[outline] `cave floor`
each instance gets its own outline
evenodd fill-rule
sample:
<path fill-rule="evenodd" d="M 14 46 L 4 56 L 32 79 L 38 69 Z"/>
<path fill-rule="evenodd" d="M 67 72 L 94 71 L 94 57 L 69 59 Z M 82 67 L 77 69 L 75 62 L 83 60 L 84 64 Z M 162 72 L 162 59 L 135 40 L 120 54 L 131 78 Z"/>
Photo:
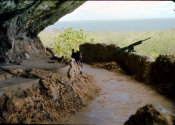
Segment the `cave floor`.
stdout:
<path fill-rule="evenodd" d="M 58 68 L 59 69 L 64 67 L 66 66 L 57 62 L 59 61 L 55 60 L 52 60 L 48 57 L 34 57 L 28 60 L 23 60 L 21 64 L 19 65 L 11 64 L 4 66 L 0 66 L 4 69 L 17 68 L 27 70 L 36 69 L 34 68 L 39 69 L 47 70 L 49 71 L 56 72 Z"/>
<path fill-rule="evenodd" d="M 21 69 L 26 71 L 34 69 L 41 69 L 54 72 L 55 73 L 57 73 L 63 76 L 67 76 L 67 72 L 69 68 L 68 66 L 58 63 L 58 61 L 54 60 L 52 60 L 48 57 L 35 57 L 28 60 L 23 60 L 21 64 L 19 65 L 13 64 L 9 64 L 4 66 L 0 66 L 0 68 L 7 71 L 8 73 L 8 70 L 17 69 Z M 24 90 L 31 87 L 31 86 L 36 85 L 39 83 L 39 79 L 25 78 L 17 75 L 17 76 L 14 75 L 13 77 L 11 76 L 6 79 L 1 79 L 2 77 L 0 76 L 0 96 L 5 92 L 9 91 Z M 0 74 L 1 76 L 1 71 Z"/>
<path fill-rule="evenodd" d="M 173 102 L 165 97 L 161 95 L 151 88 L 143 83 L 137 81 L 130 76 L 126 75 L 127 74 L 121 73 L 111 72 L 104 69 L 92 68 L 92 67 L 88 65 L 84 65 L 84 67 L 80 69 L 88 74 L 93 75 L 94 79 L 96 82 L 101 88 L 102 89 L 98 97 L 89 104 L 86 108 L 86 109 L 72 116 L 68 119 L 60 123 L 69 124 L 89 124 L 110 125 L 123 125 L 123 124 L 129 117 L 130 116 L 135 113 L 137 109 L 142 107 L 147 104 L 158 104 L 165 108 L 174 113 L 175 111 L 175 106 Z"/>
<path fill-rule="evenodd" d="M 95 68 L 85 64 L 82 69 L 81 67 L 81 71 L 93 76 L 94 79 L 97 85 L 101 86 L 101 91 L 99 95 L 96 99 L 91 101 L 89 104 L 83 111 L 71 116 L 67 119 L 58 123 L 71 124 L 94 124 L 107 125 L 105 124 L 114 125 L 112 124 L 122 125 L 131 115 L 135 113 L 138 108 L 142 107 L 147 104 L 158 104 L 162 106 L 175 114 L 175 106 L 173 102 L 162 95 L 161 95 L 151 88 L 143 83 L 137 81 L 131 76 L 127 75 L 123 72 L 113 72 L 103 69 Z M 29 60 L 25 60 L 19 65 L 15 65 L 1 66 L 1 68 L 6 69 L 17 68 L 25 70 L 30 70 L 35 68 L 39 69 L 43 69 L 57 73 L 64 76 L 67 76 L 67 71 L 69 68 L 69 66 L 62 65 L 55 61 L 48 58 L 33 58 Z M 39 79 L 27 79 L 19 77 L 13 77 L 6 80 L 0 80 L 0 95 L 2 95 L 5 91 L 10 90 L 25 89 L 34 85 L 38 85 Z"/>

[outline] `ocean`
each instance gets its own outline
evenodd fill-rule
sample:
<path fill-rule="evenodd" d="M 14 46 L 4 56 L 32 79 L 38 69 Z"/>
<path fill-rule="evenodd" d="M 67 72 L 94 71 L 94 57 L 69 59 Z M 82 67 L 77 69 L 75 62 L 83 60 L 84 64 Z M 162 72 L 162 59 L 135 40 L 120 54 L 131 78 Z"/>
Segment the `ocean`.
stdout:
<path fill-rule="evenodd" d="M 63 30 L 63 28 L 67 28 L 71 27 L 75 30 L 83 29 L 85 31 L 143 31 L 160 30 L 175 29 L 175 18 L 168 18 L 166 19 L 127 19 L 109 20 L 98 20 L 80 21 L 59 21 L 55 23 L 55 24 L 48 27 L 44 30 Z"/>

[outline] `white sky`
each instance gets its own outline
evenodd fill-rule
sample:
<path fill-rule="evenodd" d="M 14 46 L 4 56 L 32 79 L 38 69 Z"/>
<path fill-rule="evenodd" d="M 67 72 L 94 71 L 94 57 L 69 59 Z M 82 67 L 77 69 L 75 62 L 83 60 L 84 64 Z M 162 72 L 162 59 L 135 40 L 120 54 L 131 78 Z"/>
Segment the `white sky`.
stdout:
<path fill-rule="evenodd" d="M 122 19 L 149 18 L 175 18 L 175 10 L 174 12 L 175 7 L 175 3 L 171 1 L 88 1 L 71 13 L 66 15 L 67 16 L 62 17 L 59 21 L 78 20 L 99 20 L 118 19 Z"/>

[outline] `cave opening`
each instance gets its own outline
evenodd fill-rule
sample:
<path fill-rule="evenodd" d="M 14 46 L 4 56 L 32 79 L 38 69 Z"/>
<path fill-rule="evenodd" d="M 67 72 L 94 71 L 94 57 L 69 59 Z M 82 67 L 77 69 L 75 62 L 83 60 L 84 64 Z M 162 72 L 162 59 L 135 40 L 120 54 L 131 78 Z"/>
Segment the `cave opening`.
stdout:
<path fill-rule="evenodd" d="M 59 37 L 59 33 L 65 34 L 69 32 L 67 29 L 64 33 L 65 28 L 66 29 L 72 28 L 70 32 L 78 31 L 83 28 L 84 35 L 87 35 L 87 40 L 83 41 L 91 43 L 97 43 L 114 44 L 123 47 L 127 46 L 137 41 L 146 39 L 151 37 L 151 39 L 142 43 L 142 45 L 139 45 L 134 48 L 137 52 L 152 56 L 154 58 L 158 57 L 161 54 L 175 54 L 175 46 L 173 34 L 175 32 L 174 27 L 175 15 L 174 10 L 175 6 L 174 2 L 170 1 L 133 1 L 87 1 L 73 12 L 64 16 L 58 21 L 54 24 L 46 28 L 38 35 L 43 42 L 44 46 L 50 47 L 56 49 L 54 43 L 60 41 L 64 43 L 64 41 L 68 40 L 72 46 L 69 46 L 69 43 L 64 45 L 70 47 L 63 47 L 65 51 L 66 48 L 68 52 L 58 52 L 64 50 L 56 50 L 59 56 L 65 55 L 70 56 L 71 50 L 73 48 L 78 50 L 78 46 L 82 43 L 75 42 L 80 40 L 77 37 L 74 41 L 71 39 L 66 39 Z M 73 41 L 76 45 L 71 44 Z M 71 35 L 68 37 L 76 37 Z"/>
<path fill-rule="evenodd" d="M 148 42 L 144 42 L 140 47 L 136 47 L 136 51 L 153 56 L 155 58 L 160 54 L 173 54 L 175 50 L 174 49 L 173 35 L 174 29 L 174 24 L 173 26 L 174 18 L 174 3 L 171 1 L 113 1 L 57 1 L 50 2 L 46 1 L 26 1 L 20 2 L 15 0 L 9 4 L 6 0 L 0 4 L 2 10 L 0 14 L 1 19 L 0 26 L 1 30 L 0 35 L 1 41 L 0 39 L 1 46 L 0 50 L 1 62 L 10 60 L 14 60 L 22 58 L 23 53 L 28 53 L 28 55 L 44 55 L 45 51 L 45 48 L 40 40 L 41 39 L 45 46 L 49 46 L 53 48 L 53 42 L 58 34 L 60 34 L 55 31 L 60 31 L 62 27 L 67 28 L 72 27 L 74 31 L 82 28 L 87 36 L 88 36 L 87 41 L 92 42 L 97 42 L 111 44 L 116 44 L 122 47 L 126 46 L 136 41 L 152 37 Z M 51 33 L 50 29 L 55 30 Z M 152 42 L 155 41 L 159 39 L 158 42 Z M 168 44 L 164 42 L 168 40 Z M 11 4 L 13 6 L 8 6 Z M 153 45 L 148 45 L 152 43 Z M 156 50 L 158 52 L 153 52 Z"/>
<path fill-rule="evenodd" d="M 137 124 L 141 125 L 162 124 L 172 125 L 174 121 L 175 105 L 174 101 L 175 99 L 175 76 L 174 35 L 175 31 L 174 23 L 175 19 L 174 10 L 175 6 L 172 1 L 91 1 L 86 1 L 38 0 L 12 0 L 10 1 L 0 1 L 0 105 L 0 123 L 23 123 L 28 124 L 33 123 L 70 124 L 105 124 L 130 125 Z M 72 49 L 81 50 L 82 54 L 78 55 L 80 62 L 80 56 L 83 61 L 83 66 L 78 64 L 75 58 L 70 58 Z M 147 40 L 140 45 L 141 40 Z M 56 50 L 56 54 L 52 49 Z M 167 111 L 160 106 L 163 106 Z M 139 45 L 134 48 L 135 45 Z"/>

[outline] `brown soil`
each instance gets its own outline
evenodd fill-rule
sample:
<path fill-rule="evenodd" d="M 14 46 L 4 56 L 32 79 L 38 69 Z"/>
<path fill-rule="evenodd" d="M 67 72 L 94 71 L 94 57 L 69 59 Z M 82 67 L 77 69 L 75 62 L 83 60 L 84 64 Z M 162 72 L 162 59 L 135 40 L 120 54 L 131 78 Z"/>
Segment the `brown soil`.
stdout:
<path fill-rule="evenodd" d="M 132 77 L 127 75 L 119 68 L 117 64 L 113 62 L 109 63 L 94 64 L 93 66 L 85 65 L 79 70 L 76 66 L 72 65 L 72 70 L 69 70 L 69 66 L 62 65 L 48 59 L 33 59 L 31 60 L 25 61 L 20 65 L 4 66 L 1 75 L 2 80 L 1 80 L 0 84 L 1 96 L 4 92 L 4 95 L 0 97 L 0 108 L 1 112 L 0 121 L 7 123 L 46 123 L 87 124 L 114 125 L 112 124 L 123 125 L 125 121 L 127 121 L 130 116 L 135 113 L 137 109 L 142 107 L 147 104 L 158 104 L 162 106 L 166 109 L 174 113 L 175 113 L 175 107 L 174 102 L 161 95 L 143 83 L 137 81 Z M 98 94 L 100 90 L 98 86 L 102 88 L 98 97 L 89 104 L 89 101 L 95 98 Z M 69 71 L 71 71 L 69 79 L 67 76 Z M 101 67 L 97 68 L 94 67 Z"/>
<path fill-rule="evenodd" d="M 20 65 L 16 65 L 2 66 L 1 74 L 6 74 L 4 75 L 0 75 L 4 78 L 0 82 L 0 114 L 1 112 L 0 119 L 0 123 L 47 123 L 65 119 L 71 114 L 75 114 L 75 113 L 80 111 L 87 105 L 89 101 L 93 99 L 98 95 L 100 88 L 93 82 L 92 76 L 86 74 L 80 71 L 78 67 L 75 63 L 71 63 L 71 69 L 67 66 L 58 64 L 57 62 L 53 63 L 48 63 L 49 59 L 39 59 L 35 58 L 24 62 Z M 8 72 L 12 77 L 6 77 Z M 70 78 L 67 77 L 67 74 L 69 74 Z"/>
<path fill-rule="evenodd" d="M 96 68 L 101 68 L 106 69 L 113 72 L 123 72 L 123 71 L 120 66 L 119 66 L 117 62 L 110 62 L 106 63 L 102 62 L 104 63 L 92 63 L 92 66 Z"/>

